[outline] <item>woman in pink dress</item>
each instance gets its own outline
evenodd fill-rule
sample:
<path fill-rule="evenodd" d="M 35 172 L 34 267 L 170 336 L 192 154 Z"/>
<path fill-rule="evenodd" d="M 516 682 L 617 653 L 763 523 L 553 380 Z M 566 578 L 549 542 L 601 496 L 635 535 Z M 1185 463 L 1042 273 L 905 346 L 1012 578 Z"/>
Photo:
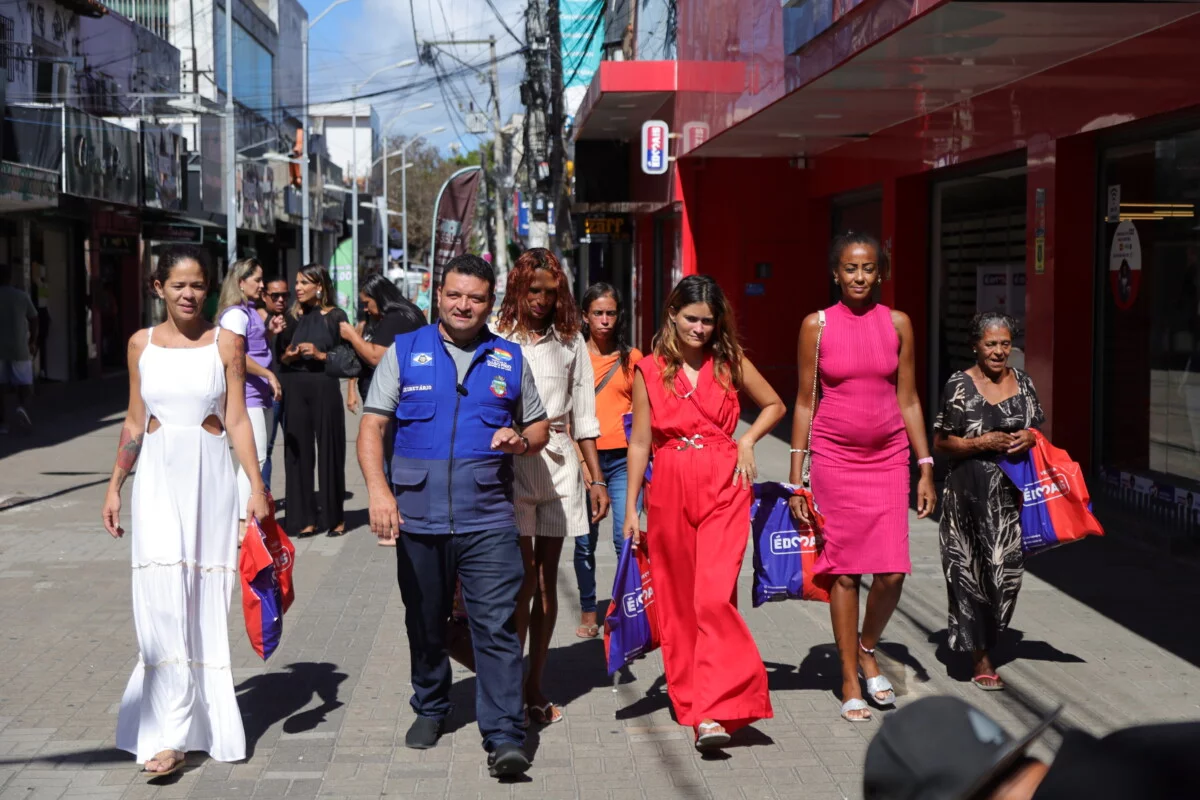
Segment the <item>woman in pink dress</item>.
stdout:
<path fill-rule="evenodd" d="M 921 470 L 916 494 L 919 519 L 932 514 L 936 501 L 932 464 L 914 373 L 914 336 L 908 316 L 874 302 L 873 291 L 889 272 L 886 257 L 872 237 L 851 232 L 836 238 L 830 252 L 830 269 L 842 293 L 841 302 L 826 311 L 809 315 L 802 324 L 798 345 L 799 383 L 792 434 L 791 483 L 804 483 L 806 457 L 812 494 L 826 520 L 816 572 L 836 576 L 831 591 L 831 618 L 842 670 L 842 716 L 853 723 L 872 718 L 859 683 L 860 674 L 865 677 L 868 695 L 880 706 L 894 706 L 895 693 L 888 679 L 881 674 L 873 652 L 900 597 L 904 578 L 911 570 L 908 541 L 910 481 L 909 448 L 915 451 Z M 859 590 L 862 575 L 873 575 L 861 631 L 858 626 Z M 807 507 L 795 497 L 792 512 L 807 522 Z"/>

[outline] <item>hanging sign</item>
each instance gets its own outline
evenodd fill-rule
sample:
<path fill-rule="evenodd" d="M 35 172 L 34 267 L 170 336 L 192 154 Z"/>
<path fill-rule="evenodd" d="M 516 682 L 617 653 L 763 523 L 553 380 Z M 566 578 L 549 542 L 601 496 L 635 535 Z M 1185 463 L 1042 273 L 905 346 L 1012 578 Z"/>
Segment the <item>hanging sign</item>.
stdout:
<path fill-rule="evenodd" d="M 707 122 L 699 121 L 689 122 L 684 124 L 682 130 L 685 151 L 689 152 L 697 148 L 709 139 L 710 131 L 710 127 Z"/>
<path fill-rule="evenodd" d="M 1106 199 L 1107 199 L 1106 216 L 1105 221 L 1109 223 L 1116 223 L 1120 222 L 1120 211 L 1121 189 L 1121 185 L 1112 185 L 1107 188 Z"/>
<path fill-rule="evenodd" d="M 669 128 L 666 122 L 658 120 L 650 120 L 643 123 L 641 137 L 641 166 L 644 173 L 652 175 L 662 175 L 668 171 L 668 152 Z"/>
<path fill-rule="evenodd" d="M 1127 220 L 1119 223 L 1113 237 L 1109 258 L 1109 273 L 1114 301 L 1118 309 L 1127 310 L 1135 305 L 1138 295 L 1142 266 L 1142 257 L 1138 234 L 1133 222 Z"/>

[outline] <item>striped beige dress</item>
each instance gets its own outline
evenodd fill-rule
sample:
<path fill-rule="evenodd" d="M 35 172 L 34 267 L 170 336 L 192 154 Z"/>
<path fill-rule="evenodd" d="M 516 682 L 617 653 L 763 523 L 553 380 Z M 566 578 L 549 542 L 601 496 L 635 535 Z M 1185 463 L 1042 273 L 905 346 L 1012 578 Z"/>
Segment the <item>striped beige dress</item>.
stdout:
<path fill-rule="evenodd" d="M 565 341 L 552 328 L 550 333 L 539 339 L 514 334 L 502 335 L 521 346 L 524 357 L 529 363 L 551 428 L 549 443 L 537 457 L 515 459 L 515 480 L 514 503 L 517 528 L 522 536 L 579 537 L 589 533 L 588 497 L 581 468 L 572 440 L 595 439 L 601 433 L 596 415 L 593 369 L 581 334 Z"/>

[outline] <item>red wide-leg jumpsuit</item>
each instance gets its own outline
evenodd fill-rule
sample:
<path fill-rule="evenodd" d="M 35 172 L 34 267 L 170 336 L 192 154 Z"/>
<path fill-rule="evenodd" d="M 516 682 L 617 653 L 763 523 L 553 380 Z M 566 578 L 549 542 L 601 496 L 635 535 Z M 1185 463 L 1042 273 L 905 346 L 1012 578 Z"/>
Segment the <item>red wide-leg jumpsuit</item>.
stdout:
<path fill-rule="evenodd" d="M 731 485 L 738 454 L 732 437 L 740 411 L 736 390 L 725 390 L 715 378 L 711 357 L 703 364 L 695 391 L 681 369 L 676 375 L 674 393 L 663 386 L 659 359 L 649 358 L 639 362 L 650 400 L 654 458 L 653 479 L 647 494 L 647 544 L 669 694 L 679 723 L 693 727 L 710 718 L 731 731 L 773 715 L 764 666 L 747 624 L 736 608 L 736 586 L 749 535 L 752 491 Z"/>

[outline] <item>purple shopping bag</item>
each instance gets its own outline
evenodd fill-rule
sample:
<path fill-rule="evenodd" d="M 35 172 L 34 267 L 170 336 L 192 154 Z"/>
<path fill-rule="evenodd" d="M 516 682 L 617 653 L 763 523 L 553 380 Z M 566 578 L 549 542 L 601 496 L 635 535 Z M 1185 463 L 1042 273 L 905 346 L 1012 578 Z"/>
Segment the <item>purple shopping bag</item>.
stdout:
<path fill-rule="evenodd" d="M 793 485 L 774 482 L 754 484 L 754 499 L 751 509 L 754 573 L 752 600 L 754 608 L 767 602 L 798 599 L 828 602 L 833 577 L 813 574 L 817 556 L 818 535 L 811 527 L 798 523 L 792 515 L 787 502 L 798 491 Z M 814 508 L 819 526 L 824 520 Z"/>
<path fill-rule="evenodd" d="M 636 659 L 658 648 L 659 640 L 649 564 L 643 548 L 630 545 L 623 548 L 618 566 L 612 594 L 613 599 L 604 622 L 604 642 L 609 676 Z"/>

